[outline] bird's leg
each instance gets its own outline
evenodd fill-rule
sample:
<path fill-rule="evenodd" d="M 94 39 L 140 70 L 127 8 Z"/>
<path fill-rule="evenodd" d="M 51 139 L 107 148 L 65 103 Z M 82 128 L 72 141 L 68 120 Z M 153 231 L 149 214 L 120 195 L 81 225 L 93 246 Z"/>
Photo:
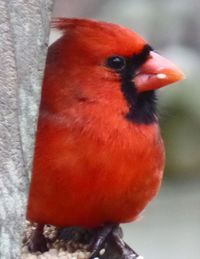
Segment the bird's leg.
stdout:
<path fill-rule="evenodd" d="M 29 251 L 32 252 L 36 252 L 38 251 L 43 252 L 48 251 L 47 243 L 47 239 L 45 237 L 43 233 L 44 227 L 44 225 L 42 224 L 38 224 L 32 234 L 30 240 L 28 247 Z"/>
<path fill-rule="evenodd" d="M 106 225 L 97 231 L 96 237 L 91 247 L 91 252 L 90 259 L 99 258 L 106 259 L 111 258 L 116 259 L 120 258 L 121 259 L 140 259 L 144 258 L 140 256 L 125 243 L 122 238 L 123 235 L 122 230 L 119 225 L 115 224 L 109 224 L 111 225 Z M 101 255 L 101 250 L 104 252 Z M 102 250 L 104 247 L 105 251 Z"/>
<path fill-rule="evenodd" d="M 98 229 L 94 239 L 90 247 L 91 252 L 90 259 L 97 257 L 99 254 L 99 253 L 103 247 L 108 237 L 109 237 L 113 230 L 116 226 L 115 224 L 108 224 Z"/>
<path fill-rule="evenodd" d="M 120 258 L 125 259 L 143 259 L 143 257 L 138 255 L 135 251 L 122 240 L 121 229 L 119 226 L 115 228 L 114 228 L 112 232 L 112 238 L 115 243 L 115 244 L 119 250 L 120 254 L 121 254 Z"/>

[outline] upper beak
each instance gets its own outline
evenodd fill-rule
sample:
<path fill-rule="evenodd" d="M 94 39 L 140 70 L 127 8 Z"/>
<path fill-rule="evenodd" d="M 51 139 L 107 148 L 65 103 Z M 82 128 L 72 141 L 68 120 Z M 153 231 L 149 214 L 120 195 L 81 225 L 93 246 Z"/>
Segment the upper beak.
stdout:
<path fill-rule="evenodd" d="M 156 53 L 153 51 L 150 52 L 150 57 L 138 70 L 134 79 L 134 82 L 138 90 L 138 92 L 153 90 L 160 88 L 164 86 L 184 79 L 184 75 L 182 71 L 172 63 L 172 62 Z"/>

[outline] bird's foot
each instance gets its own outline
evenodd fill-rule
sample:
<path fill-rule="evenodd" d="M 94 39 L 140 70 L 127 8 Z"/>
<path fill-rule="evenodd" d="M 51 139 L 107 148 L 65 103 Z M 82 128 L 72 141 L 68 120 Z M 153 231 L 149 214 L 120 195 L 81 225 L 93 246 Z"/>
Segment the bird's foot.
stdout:
<path fill-rule="evenodd" d="M 44 235 L 43 233 L 44 225 L 42 224 L 38 224 L 32 234 L 28 246 L 29 251 L 33 253 L 34 252 L 38 252 L 38 251 L 42 253 L 48 251 L 47 240 Z"/>
<path fill-rule="evenodd" d="M 117 228 L 116 227 L 112 233 L 112 237 L 114 244 L 115 242 L 116 248 L 117 249 L 118 249 L 121 256 L 120 258 L 127 259 L 143 259 L 143 257 L 138 255 L 132 248 L 123 241 L 122 236 L 117 232 L 119 232 Z"/>
<path fill-rule="evenodd" d="M 122 230 L 119 225 L 115 224 L 109 224 L 100 228 L 91 230 L 87 230 L 82 228 L 75 227 L 60 229 L 57 234 L 56 238 L 63 240 L 67 242 L 70 241 L 85 244 L 89 244 L 89 249 L 91 253 L 90 259 L 98 259 L 96 258 L 103 259 L 144 259 L 140 256 L 125 243 L 122 238 L 123 236 Z M 49 239 L 44 236 L 43 231 L 44 225 L 38 224 L 35 230 L 32 234 L 28 247 L 30 252 L 38 252 L 38 251 L 42 252 L 48 251 L 48 244 L 53 241 Z"/>
<path fill-rule="evenodd" d="M 90 245 L 90 250 L 91 252 L 90 259 L 97 257 L 101 254 L 106 244 L 107 239 L 110 238 L 111 233 L 112 233 L 116 226 L 115 224 L 109 224 L 97 229 L 92 241 Z"/>
<path fill-rule="evenodd" d="M 123 235 L 122 230 L 119 225 L 113 224 L 108 224 L 110 225 L 106 225 L 100 229 L 97 230 L 97 233 L 95 238 L 90 248 L 91 253 L 90 258 L 91 259 L 99 258 L 104 259 L 135 259 L 140 259 L 144 258 L 140 256 L 125 243 L 122 238 Z"/>

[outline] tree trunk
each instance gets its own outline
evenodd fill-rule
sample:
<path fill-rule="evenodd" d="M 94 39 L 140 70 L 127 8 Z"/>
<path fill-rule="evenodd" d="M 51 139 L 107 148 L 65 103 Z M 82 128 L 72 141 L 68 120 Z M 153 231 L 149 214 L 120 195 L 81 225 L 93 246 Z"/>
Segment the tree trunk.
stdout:
<path fill-rule="evenodd" d="M 40 94 L 41 81 L 44 67 L 48 41 L 49 23 L 52 7 L 53 0 L 0 0 L 0 259 L 15 259 L 20 258 L 21 241 L 25 215 L 28 185 L 29 181 L 28 172 L 30 173 L 32 158 L 34 141 L 34 137 Z"/>

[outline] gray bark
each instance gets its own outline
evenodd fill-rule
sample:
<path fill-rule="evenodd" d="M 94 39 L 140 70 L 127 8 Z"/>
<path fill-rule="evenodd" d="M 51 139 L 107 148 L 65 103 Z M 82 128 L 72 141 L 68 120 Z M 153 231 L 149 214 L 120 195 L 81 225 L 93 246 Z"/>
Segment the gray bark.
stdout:
<path fill-rule="evenodd" d="M 21 240 L 25 216 L 28 186 L 29 181 L 28 172 L 30 172 L 32 159 L 34 140 L 35 127 L 37 118 L 38 106 L 40 95 L 40 88 L 46 53 L 48 40 L 49 23 L 53 0 L 0 0 L 0 259 L 7 259 L 11 258 L 15 259 L 20 258 L 20 254 Z"/>

